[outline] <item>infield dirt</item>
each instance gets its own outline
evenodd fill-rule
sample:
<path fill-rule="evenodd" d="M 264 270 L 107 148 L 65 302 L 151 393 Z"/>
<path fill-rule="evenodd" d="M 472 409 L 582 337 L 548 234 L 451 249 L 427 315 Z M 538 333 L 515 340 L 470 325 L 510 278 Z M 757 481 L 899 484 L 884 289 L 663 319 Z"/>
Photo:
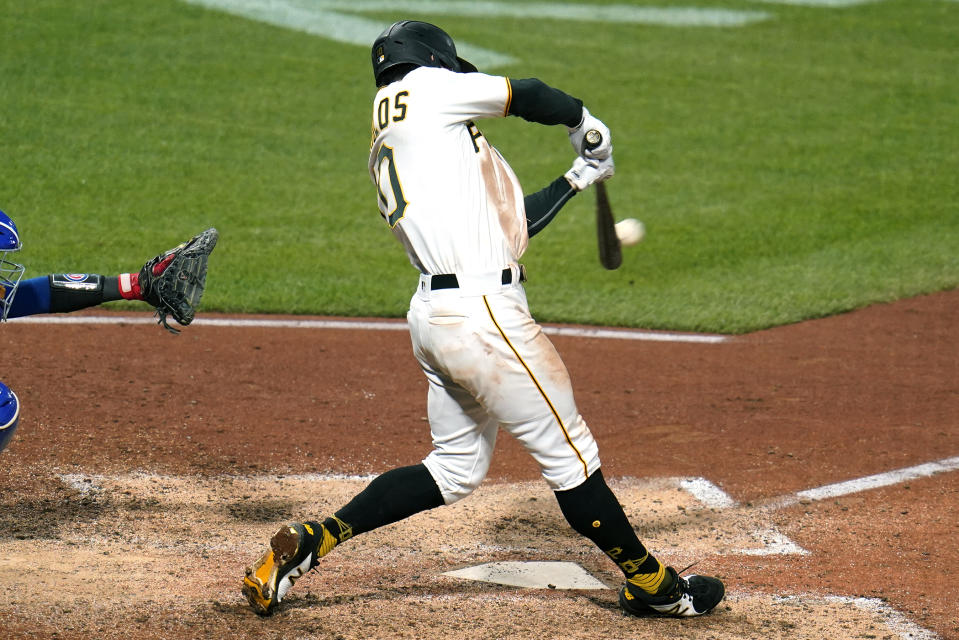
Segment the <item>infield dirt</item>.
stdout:
<path fill-rule="evenodd" d="M 959 638 L 957 567 L 959 555 L 959 472 L 947 473 L 848 496 L 773 509 L 757 508 L 765 500 L 822 485 L 959 455 L 959 292 L 950 291 L 706 345 L 553 337 L 571 372 L 581 411 L 599 440 L 604 469 L 644 541 L 677 569 L 698 560 L 695 570 L 722 576 L 729 598 L 711 615 L 688 621 L 628 618 L 616 607 L 617 572 L 604 556 L 570 532 L 530 458 L 502 434 L 488 482 L 466 501 L 354 539 L 322 561 L 321 570 L 301 579 L 276 615 L 264 620 L 252 614 L 239 594 L 239 579 L 281 521 L 324 516 L 363 486 L 368 475 L 420 460 L 429 450 L 424 384 L 404 331 L 299 330 L 191 325 L 177 338 L 147 324 L 57 325 L 13 322 L 2 327 L 3 378 L 20 396 L 24 413 L 15 440 L 0 457 L 0 624 L 8 637 L 107 638 L 654 638 L 893 638 L 933 631 L 943 638 Z M 612 589 L 595 591 L 533 590 L 454 579 L 443 572 L 494 560 L 559 560 L 577 562 Z M 699 503 L 677 485 L 685 477 L 704 477 L 727 493 L 737 505 L 721 509 Z M 762 533 L 779 533 L 806 553 L 754 555 L 769 546 Z"/>

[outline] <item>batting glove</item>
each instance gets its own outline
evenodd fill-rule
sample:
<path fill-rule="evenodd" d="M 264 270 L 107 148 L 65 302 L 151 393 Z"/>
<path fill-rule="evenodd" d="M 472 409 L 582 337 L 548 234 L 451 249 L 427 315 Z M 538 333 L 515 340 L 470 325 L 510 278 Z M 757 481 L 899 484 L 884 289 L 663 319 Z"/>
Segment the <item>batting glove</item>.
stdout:
<path fill-rule="evenodd" d="M 608 127 L 598 119 L 591 115 L 584 106 L 582 120 L 576 128 L 568 128 L 570 141 L 577 154 L 589 159 L 604 160 L 610 157 L 612 152 L 611 137 Z M 594 130 L 599 132 L 602 138 L 600 144 L 592 148 L 588 148 L 584 141 L 587 132 Z"/>
<path fill-rule="evenodd" d="M 608 180 L 615 172 L 614 162 L 611 155 L 603 160 L 587 160 L 580 156 L 574 160 L 572 167 L 568 170 L 564 176 L 571 186 L 577 191 L 581 191 L 594 183 Z"/>

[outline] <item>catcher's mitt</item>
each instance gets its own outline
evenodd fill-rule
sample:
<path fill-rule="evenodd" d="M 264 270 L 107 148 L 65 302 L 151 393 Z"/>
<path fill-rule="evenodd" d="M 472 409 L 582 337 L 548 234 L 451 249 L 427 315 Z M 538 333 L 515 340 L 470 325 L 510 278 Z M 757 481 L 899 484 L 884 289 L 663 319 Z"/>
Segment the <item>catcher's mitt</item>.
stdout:
<path fill-rule="evenodd" d="M 155 307 L 159 321 L 167 330 L 175 334 L 180 332 L 167 322 L 168 313 L 179 324 L 185 326 L 192 322 L 205 288 L 208 259 L 218 240 L 218 231 L 214 228 L 210 228 L 186 242 L 148 261 L 139 272 L 139 286 L 143 300 Z"/>

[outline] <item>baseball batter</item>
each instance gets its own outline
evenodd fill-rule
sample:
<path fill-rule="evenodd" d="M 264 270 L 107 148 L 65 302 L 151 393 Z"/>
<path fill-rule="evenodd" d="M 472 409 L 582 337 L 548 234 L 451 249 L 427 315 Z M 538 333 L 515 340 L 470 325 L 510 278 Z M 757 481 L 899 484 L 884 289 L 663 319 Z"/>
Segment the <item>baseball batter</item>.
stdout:
<path fill-rule="evenodd" d="M 421 275 L 407 313 L 414 353 L 428 380 L 428 413 L 434 450 L 420 464 L 391 470 L 373 480 L 360 494 L 328 519 L 285 525 L 272 537 L 270 547 L 247 572 L 242 590 L 257 613 L 269 614 L 299 576 L 316 566 L 320 557 L 351 537 L 468 496 L 485 478 L 500 427 L 515 437 L 537 461 L 569 524 L 617 563 L 626 578 L 619 602 L 628 612 L 692 616 L 709 612 L 725 595 L 721 581 L 705 576 L 683 576 L 663 565 L 641 544 L 601 472 L 597 445 L 575 403 L 569 376 L 560 356 L 529 313 L 524 287 L 525 273 L 519 262 L 531 237 L 543 229 L 575 193 L 614 174 L 609 130 L 574 98 L 535 79 L 514 79 L 483 74 L 457 55 L 453 40 L 440 28 L 424 22 L 402 21 L 391 25 L 372 45 L 372 64 L 378 91 L 374 99 L 369 173 L 378 191 L 379 211 Z M 577 155 L 571 169 L 540 191 L 526 197 L 513 171 L 482 133 L 476 121 L 511 115 L 546 125 L 565 125 Z M 603 145 L 585 151 L 582 137 L 593 128 L 602 134 Z"/>

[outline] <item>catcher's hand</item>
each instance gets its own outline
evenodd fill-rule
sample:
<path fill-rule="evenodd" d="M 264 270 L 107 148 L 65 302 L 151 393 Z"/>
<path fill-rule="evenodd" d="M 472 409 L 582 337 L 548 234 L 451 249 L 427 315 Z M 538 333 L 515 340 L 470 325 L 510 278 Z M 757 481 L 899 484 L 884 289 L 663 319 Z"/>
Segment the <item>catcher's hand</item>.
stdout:
<path fill-rule="evenodd" d="M 179 324 L 185 326 L 192 322 L 204 291 L 207 272 L 208 258 L 215 246 L 219 235 L 215 228 L 210 228 L 186 242 L 148 261 L 139 272 L 139 284 L 143 300 L 155 307 L 159 321 L 166 329 L 175 334 L 180 332 L 167 322 L 168 313 Z"/>

